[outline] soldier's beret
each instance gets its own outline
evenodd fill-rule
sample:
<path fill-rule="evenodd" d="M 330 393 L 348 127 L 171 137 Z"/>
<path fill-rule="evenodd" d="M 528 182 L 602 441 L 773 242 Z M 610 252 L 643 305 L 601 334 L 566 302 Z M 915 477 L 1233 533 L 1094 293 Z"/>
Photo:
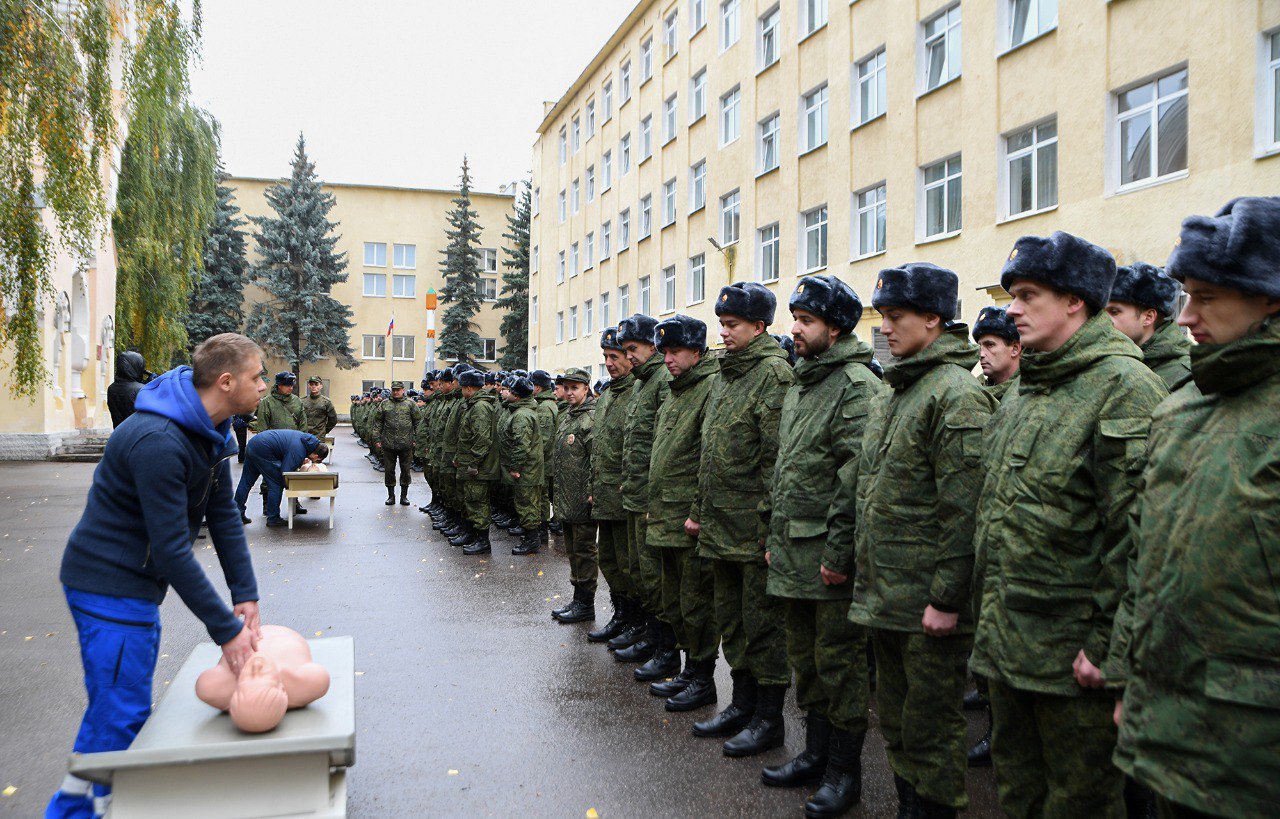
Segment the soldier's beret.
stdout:
<path fill-rule="evenodd" d="M 485 374 L 475 370 L 469 370 L 457 376 L 458 384 L 463 387 L 482 387 L 485 382 Z"/>
<path fill-rule="evenodd" d="M 529 379 L 534 386 L 544 389 L 550 389 L 554 387 L 554 381 L 550 373 L 543 370 L 536 370 L 529 374 Z"/>
<path fill-rule="evenodd" d="M 618 327 L 607 327 L 602 332 L 600 340 L 600 347 L 603 349 L 609 349 L 618 351 L 622 351 L 622 347 L 618 340 Z"/>
<path fill-rule="evenodd" d="M 1020 340 L 1020 334 L 1013 319 L 1008 316 L 1005 308 L 993 306 L 982 308 L 972 328 L 973 339 L 977 341 L 984 336 L 993 335 L 1012 343 Z"/>
<path fill-rule="evenodd" d="M 590 386 L 590 375 L 588 371 L 581 368 L 570 368 L 560 377 L 563 382 L 572 382 L 579 383 Z"/>
<path fill-rule="evenodd" d="M 322 379 L 318 376 L 312 375 L 314 376 L 309 377 L 307 381 L 308 385 L 313 383 L 318 384 L 323 384 Z"/>
<path fill-rule="evenodd" d="M 1280 298 L 1280 197 L 1241 197 L 1228 202 L 1214 217 L 1192 216 L 1183 221 L 1180 236 L 1166 266 L 1167 274 L 1181 283 L 1190 278 L 1234 289 L 1244 293 Z"/>
<path fill-rule="evenodd" d="M 659 349 L 684 348 L 702 351 L 707 350 L 707 326 L 703 321 L 683 314 L 677 315 L 658 323 L 654 331 L 653 342 Z"/>
<path fill-rule="evenodd" d="M 296 377 L 292 372 L 284 371 L 285 372 L 280 372 L 275 375 L 275 385 L 292 385 L 296 383 Z"/>
<path fill-rule="evenodd" d="M 644 314 L 638 313 L 621 321 L 618 326 L 618 343 L 623 344 L 630 342 L 637 342 L 648 344 L 654 344 L 654 333 L 657 323 L 656 319 Z"/>
<path fill-rule="evenodd" d="M 456 378 L 452 370 L 448 369 L 440 371 L 437 375 L 437 381 L 445 383 L 450 383 L 455 382 Z"/>
<path fill-rule="evenodd" d="M 521 398 L 527 397 L 533 394 L 533 385 L 527 377 L 518 376 L 512 379 L 509 389 L 512 393 Z"/>
<path fill-rule="evenodd" d="M 405 389 L 405 382 L 397 380 L 391 383 L 391 389 Z"/>
<path fill-rule="evenodd" d="M 852 331 L 859 322 L 863 312 L 863 305 L 857 293 L 849 285 L 832 275 L 820 274 L 806 277 L 799 282 L 789 301 L 789 310 L 804 310 L 817 316 L 827 323 L 846 333 Z"/>
<path fill-rule="evenodd" d="M 1018 278 L 1042 283 L 1066 293 L 1077 295 L 1096 310 L 1101 310 L 1109 301 L 1112 287 L 1116 277 L 1116 266 L 1114 258 L 1108 251 L 1083 239 L 1058 230 L 1049 237 L 1025 236 L 1018 239 L 1003 268 L 1000 283 L 1007 292 Z"/>
<path fill-rule="evenodd" d="M 1110 300 L 1132 304 L 1144 309 L 1154 309 L 1166 317 L 1171 316 L 1176 312 L 1178 297 L 1181 291 L 1180 283 L 1165 274 L 1160 269 L 1139 260 L 1128 266 L 1119 267 L 1110 295 Z"/>
<path fill-rule="evenodd" d="M 786 353 L 790 365 L 794 366 L 797 359 L 793 336 L 782 334 L 773 334 L 772 337 Z"/>
<path fill-rule="evenodd" d="M 715 307 L 715 315 L 720 316 L 727 314 L 738 316 L 749 321 L 762 321 L 766 326 L 773 323 L 776 306 L 776 298 L 770 290 L 759 283 L 751 282 L 739 282 L 724 287 L 720 290 Z"/>
<path fill-rule="evenodd" d="M 954 320 L 958 298 L 958 277 L 953 271 L 925 262 L 917 262 L 882 270 L 879 274 L 873 296 L 873 306 L 877 309 L 893 307 L 914 309 L 922 313 L 934 313 L 946 321 Z"/>

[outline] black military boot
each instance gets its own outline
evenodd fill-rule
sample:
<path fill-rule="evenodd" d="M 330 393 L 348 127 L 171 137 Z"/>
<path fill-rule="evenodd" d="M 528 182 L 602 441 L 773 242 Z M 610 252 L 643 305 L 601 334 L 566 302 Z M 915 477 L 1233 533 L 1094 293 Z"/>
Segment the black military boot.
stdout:
<path fill-rule="evenodd" d="M 385 501 L 385 505 L 390 506 L 394 505 L 396 503 L 394 487 L 387 487 L 387 500 Z"/>
<path fill-rule="evenodd" d="M 680 671 L 680 656 L 676 647 L 677 641 L 673 628 L 668 624 L 655 620 L 655 628 L 657 640 L 653 657 L 633 671 L 635 679 L 642 682 L 649 682 L 667 677 Z"/>
<path fill-rule="evenodd" d="M 451 538 L 455 537 L 466 530 L 466 525 L 465 521 L 460 514 L 451 513 L 450 519 L 450 523 L 440 530 L 443 535 L 447 538 Z"/>
<path fill-rule="evenodd" d="M 681 691 L 668 699 L 664 706 L 668 712 L 684 712 L 715 704 L 717 700 L 717 689 L 714 681 L 715 657 L 694 664 L 694 671 L 690 683 Z"/>
<path fill-rule="evenodd" d="M 982 710 L 989 707 L 989 700 L 979 689 L 975 689 L 966 693 L 963 699 L 963 706 L 964 710 Z"/>
<path fill-rule="evenodd" d="M 494 524 L 504 529 L 511 527 L 516 522 L 503 510 L 498 510 L 493 513 L 492 517 Z"/>
<path fill-rule="evenodd" d="M 626 598 L 616 593 L 611 591 L 610 595 L 613 611 L 611 618 L 602 628 L 588 632 L 587 639 L 591 642 L 595 643 L 608 641 L 621 634 L 626 627 L 625 609 L 626 605 Z"/>
<path fill-rule="evenodd" d="M 567 613 L 573 608 L 573 604 L 577 601 L 579 593 L 575 585 L 573 594 L 567 603 L 552 610 L 551 613 L 552 618 L 558 620 L 563 615 Z"/>
<path fill-rule="evenodd" d="M 634 599 L 628 599 L 628 603 L 625 620 L 626 626 L 623 631 L 613 638 L 608 640 L 607 647 L 610 651 L 616 651 L 628 648 L 643 639 L 647 631 L 647 622 L 646 617 L 642 609 Z"/>
<path fill-rule="evenodd" d="M 794 787 L 822 780 L 828 761 L 828 748 L 832 734 L 832 726 L 827 717 L 810 711 L 805 717 L 806 727 L 806 742 L 804 750 L 791 760 L 779 766 L 765 767 L 762 771 L 762 781 L 764 785 L 776 787 Z"/>
<path fill-rule="evenodd" d="M 558 520 L 553 518 L 547 525 L 549 532 L 558 535 L 563 534 L 563 524 Z"/>
<path fill-rule="evenodd" d="M 733 685 L 732 699 L 729 706 L 710 719 L 694 723 L 691 730 L 695 736 L 706 737 L 715 737 L 732 736 L 749 723 L 756 709 L 759 687 L 757 681 L 744 670 L 733 670 L 731 674 Z"/>
<path fill-rule="evenodd" d="M 913 785 L 895 773 L 894 780 L 899 802 L 899 807 L 897 819 L 921 819 L 921 800 Z"/>
<path fill-rule="evenodd" d="M 582 622 L 595 619 L 594 593 L 579 586 L 575 591 L 573 602 L 567 611 L 555 617 L 560 622 L 566 624 Z"/>
<path fill-rule="evenodd" d="M 787 686 L 783 685 L 760 685 L 755 714 L 745 727 L 735 736 L 724 743 L 723 749 L 725 756 L 736 757 L 752 756 L 782 745 L 785 740 L 785 725 L 782 714 L 782 708 Z"/>
<path fill-rule="evenodd" d="M 992 763 L 991 755 L 992 719 L 989 705 L 986 708 L 987 728 L 982 738 L 967 750 L 967 762 L 969 768 L 990 767 Z"/>
<path fill-rule="evenodd" d="M 408 486 L 401 486 L 399 504 L 405 506 L 409 506 L 410 502 L 408 498 Z"/>
<path fill-rule="evenodd" d="M 956 808 L 932 801 L 921 797 L 920 800 L 920 810 L 919 814 L 920 819 L 955 819 L 957 812 Z"/>
<path fill-rule="evenodd" d="M 523 556 L 535 554 L 539 551 L 541 545 L 536 531 L 525 531 L 521 537 L 521 542 L 511 549 L 511 554 L 516 555 Z"/>
<path fill-rule="evenodd" d="M 477 532 L 473 527 L 468 524 L 463 524 L 460 532 L 456 535 L 447 539 L 451 546 L 459 547 L 468 546 L 476 540 Z"/>
<path fill-rule="evenodd" d="M 652 695 L 666 698 L 673 696 L 686 688 L 693 680 L 695 669 L 695 665 L 685 651 L 684 656 L 683 670 L 668 679 L 656 681 L 650 684 L 648 692 Z"/>
<path fill-rule="evenodd" d="M 829 757 L 820 787 L 805 804 L 805 815 L 811 819 L 826 819 L 843 815 L 860 801 L 862 789 L 862 775 L 861 756 L 865 735 L 864 731 L 856 733 L 832 728 L 830 732 Z"/>
<path fill-rule="evenodd" d="M 519 538 L 523 538 L 527 531 L 517 522 L 515 525 L 507 527 L 506 526 L 508 534 Z"/>
<path fill-rule="evenodd" d="M 491 553 L 491 545 L 490 541 L 489 528 L 487 527 L 483 529 L 475 531 L 475 535 L 473 541 L 462 549 L 464 555 L 478 555 Z"/>
<path fill-rule="evenodd" d="M 613 659 L 623 662 L 646 662 L 653 657 L 658 648 L 660 637 L 659 622 L 645 611 L 641 610 L 640 614 L 643 627 L 642 637 L 630 646 L 615 651 Z"/>
<path fill-rule="evenodd" d="M 550 534 L 548 524 L 543 524 L 539 529 L 538 533 L 540 542 L 543 545 L 549 545 Z"/>
<path fill-rule="evenodd" d="M 432 528 L 438 532 L 451 525 L 452 519 L 447 509 L 442 508 L 440 512 L 432 516 L 433 520 Z"/>

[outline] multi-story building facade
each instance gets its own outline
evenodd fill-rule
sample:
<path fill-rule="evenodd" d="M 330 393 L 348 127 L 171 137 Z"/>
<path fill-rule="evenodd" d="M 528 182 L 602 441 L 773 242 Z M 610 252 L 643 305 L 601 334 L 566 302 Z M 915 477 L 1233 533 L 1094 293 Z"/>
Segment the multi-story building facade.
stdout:
<path fill-rule="evenodd" d="M 597 332 L 630 313 L 689 313 L 714 325 L 713 301 L 720 286 L 746 278 L 770 285 L 782 301 L 774 331 L 787 332 L 785 302 L 798 278 L 821 271 L 839 275 L 869 303 L 878 270 L 910 261 L 930 261 L 957 271 L 961 279 L 961 320 L 971 320 L 984 305 L 1008 299 L 997 284 L 1001 267 L 1018 236 L 1068 230 L 1110 249 L 1122 265 L 1140 259 L 1163 264 L 1185 214 L 1213 212 L 1232 197 L 1280 191 L 1280 3 L 1276 0 L 961 0 L 642 0 L 544 118 L 534 148 L 530 356 L 546 369 L 598 362 Z M 857 332 L 876 342 L 878 318 L 869 310 Z"/>
<path fill-rule="evenodd" d="M 429 359 L 427 297 L 430 292 L 442 293 L 445 281 L 440 266 L 447 241 L 447 217 L 458 191 L 330 183 L 323 186 L 337 200 L 329 216 L 340 239 L 335 250 L 346 253 L 348 281 L 333 288 L 332 297 L 352 308 L 354 326 L 350 331 L 350 342 L 360 366 L 343 371 L 330 358 L 301 367 L 302 380 L 317 374 L 342 415 L 347 411 L 350 396 L 376 386 L 388 386 L 392 380 L 405 380 L 416 387 L 425 371 L 449 364 L 442 358 Z M 507 218 L 513 211 L 515 185 L 496 194 L 471 191 L 471 204 L 481 228 L 479 257 L 485 303 L 474 321 L 486 348 L 480 360 L 493 363 L 504 343 L 499 332 L 501 313 L 494 305 L 501 287 Z M 264 198 L 265 190 L 279 180 L 232 178 L 226 184 L 235 190 L 235 200 L 246 216 L 275 215 Z M 284 360 L 274 359 L 267 362 L 269 373 L 290 369 Z M 246 309 L 262 292 L 252 285 L 246 289 Z M 438 333 L 446 303 L 437 308 L 436 328 Z M 256 241 L 248 240 L 250 260 L 256 256 Z M 387 333 L 394 315 L 394 329 Z"/>

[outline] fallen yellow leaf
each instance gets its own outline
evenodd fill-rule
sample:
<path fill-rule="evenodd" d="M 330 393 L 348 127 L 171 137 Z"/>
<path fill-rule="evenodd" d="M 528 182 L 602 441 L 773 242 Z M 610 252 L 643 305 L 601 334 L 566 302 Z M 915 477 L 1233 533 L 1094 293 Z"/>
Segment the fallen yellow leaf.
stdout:
<path fill-rule="evenodd" d="M 315 632 L 315 636 L 317 636 L 318 637 L 322 635 L 322 631 L 319 631 L 319 630 Z"/>
<path fill-rule="evenodd" d="M 587 810 L 586 815 L 587 819 L 598 819 L 599 814 L 595 808 L 591 808 Z"/>
<path fill-rule="evenodd" d="M 537 572 L 537 576 L 540 577 L 544 575 L 544 572 L 540 570 Z"/>
<path fill-rule="evenodd" d="M 3 796 L 8 797 L 13 795 L 16 792 L 17 788 L 11 785 L 8 786 L 1 792 Z"/>
<path fill-rule="evenodd" d="M 447 771 L 447 775 L 451 776 L 455 776 L 459 774 L 459 771 L 455 769 L 450 769 Z"/>

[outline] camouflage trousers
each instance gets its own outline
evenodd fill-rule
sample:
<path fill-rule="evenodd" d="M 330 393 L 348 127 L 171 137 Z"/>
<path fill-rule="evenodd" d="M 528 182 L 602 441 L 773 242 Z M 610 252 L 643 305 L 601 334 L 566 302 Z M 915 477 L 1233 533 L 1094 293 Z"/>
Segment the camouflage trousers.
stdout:
<path fill-rule="evenodd" d="M 647 544 L 647 517 L 645 512 L 627 512 L 626 570 L 630 586 L 646 612 L 661 619 L 662 599 L 661 593 L 662 571 L 658 549 Z"/>
<path fill-rule="evenodd" d="M 600 572 L 604 577 L 612 593 L 626 597 L 632 597 L 634 593 L 628 579 L 626 571 L 626 538 L 627 522 L 622 520 L 598 520 L 598 561 Z"/>
<path fill-rule="evenodd" d="M 512 506 L 512 485 L 500 480 L 491 482 L 490 500 L 493 510 L 510 510 Z"/>
<path fill-rule="evenodd" d="M 512 487 L 514 510 L 521 527 L 529 531 L 536 531 L 546 521 L 546 512 L 545 483 L 517 479 Z"/>
<path fill-rule="evenodd" d="M 864 735 L 868 726 L 869 674 L 866 651 L 868 639 L 867 629 L 848 620 L 849 600 L 785 599 L 785 618 L 787 660 L 794 674 L 797 705 L 805 712 L 827 717 L 836 729 Z"/>
<path fill-rule="evenodd" d="M 913 785 L 922 798 L 962 810 L 969 804 L 965 790 L 967 725 L 962 706 L 966 680 L 966 668 L 973 641 L 970 635 L 931 637 L 921 633 L 871 629 L 877 669 L 877 708 L 890 766 L 895 773 Z"/>
<path fill-rule="evenodd" d="M 597 589 L 599 559 L 598 561 L 597 524 L 593 521 L 585 522 L 563 522 L 563 536 L 570 567 L 570 578 L 572 586 L 594 596 Z"/>
<path fill-rule="evenodd" d="M 491 525 L 490 488 L 490 481 L 476 480 L 465 480 L 460 483 L 462 502 L 462 508 L 463 516 L 467 524 L 478 530 L 487 530 Z"/>
<path fill-rule="evenodd" d="M 393 488 L 396 484 L 396 468 L 398 463 L 400 471 L 400 478 L 399 482 L 402 487 L 409 487 L 412 482 L 411 466 L 413 454 L 412 449 L 398 450 L 383 447 L 377 451 L 384 467 L 384 483 L 387 488 Z"/>
<path fill-rule="evenodd" d="M 766 590 L 768 569 L 762 558 L 759 563 L 712 559 L 714 582 L 714 613 L 715 629 L 721 636 L 725 658 L 732 669 L 748 671 L 760 684 L 790 686 L 791 677 L 786 658 L 786 639 L 784 625 L 784 600 L 768 595 Z"/>
<path fill-rule="evenodd" d="M 444 466 L 439 470 L 437 491 L 440 495 L 445 506 L 456 511 L 462 506 L 456 480 L 456 470 L 451 466 Z"/>
<path fill-rule="evenodd" d="M 714 577 L 710 559 L 696 556 L 696 547 L 646 547 L 659 552 L 661 575 L 661 604 L 659 619 L 672 625 L 680 648 L 687 652 L 689 660 L 695 663 L 716 657 L 719 651 L 719 640 L 715 630 L 713 613 L 714 603 Z"/>
<path fill-rule="evenodd" d="M 1123 773 L 1111 762 L 1117 739 L 1117 729 L 1113 721 L 1114 699 L 1110 691 L 1089 691 L 1074 697 L 1023 691 L 993 679 L 989 683 L 992 718 L 992 759 L 1000 806 L 1013 819 L 1034 817 L 1048 819 L 1087 816 L 1102 819 L 1122 819 L 1126 816 Z"/>
<path fill-rule="evenodd" d="M 1168 800 L 1160 796 L 1156 796 L 1156 812 L 1159 819 L 1212 819 L 1212 815 L 1197 810 Z"/>

